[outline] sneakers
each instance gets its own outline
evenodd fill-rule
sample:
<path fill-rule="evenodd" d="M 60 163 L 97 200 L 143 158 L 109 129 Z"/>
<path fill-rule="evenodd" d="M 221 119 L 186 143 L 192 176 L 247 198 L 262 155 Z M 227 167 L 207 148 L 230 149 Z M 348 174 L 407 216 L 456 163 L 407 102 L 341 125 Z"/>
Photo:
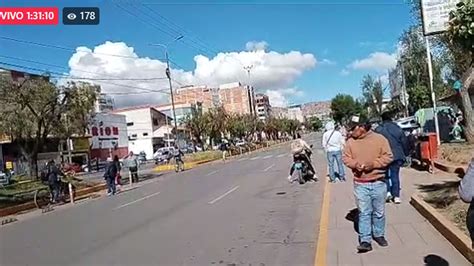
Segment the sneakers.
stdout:
<path fill-rule="evenodd" d="M 362 242 L 357 248 L 358 252 L 360 253 L 364 253 L 368 252 L 372 250 L 372 245 L 370 243 L 366 242 Z"/>
<path fill-rule="evenodd" d="M 387 192 L 386 201 L 387 203 L 391 201 L 392 201 L 393 198 L 390 192 Z"/>
<path fill-rule="evenodd" d="M 395 197 L 394 199 L 394 203 L 396 204 L 400 204 L 401 203 L 401 199 L 399 197 Z"/>
<path fill-rule="evenodd" d="M 289 183 L 292 183 L 293 181 L 293 179 L 291 175 L 289 175 L 288 178 Z"/>
<path fill-rule="evenodd" d="M 375 237 L 373 238 L 376 243 L 382 247 L 384 247 L 388 246 L 388 243 L 386 239 L 384 239 L 386 238 L 382 236 L 380 237 Z"/>

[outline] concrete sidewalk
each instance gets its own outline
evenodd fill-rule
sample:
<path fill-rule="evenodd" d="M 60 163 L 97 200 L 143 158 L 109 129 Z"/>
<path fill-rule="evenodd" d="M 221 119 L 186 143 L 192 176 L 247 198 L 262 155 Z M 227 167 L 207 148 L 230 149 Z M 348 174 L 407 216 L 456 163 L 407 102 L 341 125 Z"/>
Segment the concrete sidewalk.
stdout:
<path fill-rule="evenodd" d="M 354 223 L 346 218 L 349 212 L 356 208 L 353 193 L 352 179 L 344 183 L 330 184 L 330 202 L 327 259 L 327 265 L 405 265 L 454 265 L 458 266 L 471 265 L 443 236 L 410 205 L 409 201 L 412 194 L 416 189 L 418 184 L 440 182 L 447 179 L 454 179 L 452 175 L 439 173 L 434 175 L 410 169 L 402 169 L 401 175 L 402 193 L 402 204 L 398 205 L 391 203 L 386 206 L 387 221 L 386 236 L 390 246 L 385 248 L 380 247 L 374 242 L 372 243 L 374 250 L 365 254 L 357 254 L 356 247 L 358 243 Z M 427 257 L 428 261 L 424 262 Z"/>

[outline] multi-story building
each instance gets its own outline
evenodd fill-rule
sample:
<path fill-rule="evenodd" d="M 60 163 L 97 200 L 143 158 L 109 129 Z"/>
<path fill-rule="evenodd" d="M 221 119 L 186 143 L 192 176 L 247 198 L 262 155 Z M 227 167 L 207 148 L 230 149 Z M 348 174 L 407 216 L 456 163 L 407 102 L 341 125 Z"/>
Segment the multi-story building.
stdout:
<path fill-rule="evenodd" d="M 180 88 L 176 90 L 175 101 L 184 103 L 193 104 L 201 103 L 203 109 L 207 110 L 214 107 L 223 106 L 226 111 L 230 113 L 245 114 L 256 114 L 255 105 L 255 96 L 253 87 L 243 85 L 238 82 L 233 83 L 223 84 L 216 88 L 212 88 L 205 86 L 188 86 Z"/>
<path fill-rule="evenodd" d="M 116 154 L 120 158 L 125 157 L 128 153 L 129 139 L 128 141 L 126 115 L 107 113 L 96 113 L 87 129 L 87 133 L 90 137 L 89 141 L 90 149 L 90 158 L 104 160 L 108 158 L 113 158 Z"/>
<path fill-rule="evenodd" d="M 270 116 L 271 108 L 269 98 L 267 95 L 260 93 L 259 93 L 255 95 L 255 99 L 256 111 L 257 115 L 260 120 L 264 121 Z"/>
<path fill-rule="evenodd" d="M 289 115 L 288 108 L 284 107 L 271 107 L 271 117 L 278 118 L 278 119 L 289 118 Z"/>
<path fill-rule="evenodd" d="M 139 106 L 137 107 L 127 108 L 113 111 L 115 112 L 113 113 L 125 115 L 128 134 L 129 146 L 129 150 L 136 154 L 141 152 L 145 152 L 147 159 L 152 159 L 154 152 L 159 148 L 167 145 L 167 142 L 174 142 L 172 135 L 172 119 L 163 113 L 157 110 L 152 106 Z"/>
<path fill-rule="evenodd" d="M 294 105 L 288 106 L 288 118 L 290 119 L 297 120 L 300 122 L 304 122 L 304 118 L 301 106 L 299 103 L 298 105 Z"/>
<path fill-rule="evenodd" d="M 111 112 L 113 111 L 115 107 L 115 103 L 113 97 L 112 97 L 109 95 L 102 93 L 100 93 L 96 101 L 95 108 L 95 112 L 98 113 L 102 113 Z"/>
<path fill-rule="evenodd" d="M 169 103 L 167 104 L 155 106 L 155 109 L 165 114 L 173 119 L 173 120 L 176 119 L 177 125 L 180 126 L 183 124 L 184 119 L 189 116 L 192 116 L 193 112 L 197 110 L 198 106 L 200 106 L 200 103 L 196 104 L 181 102 L 175 102 L 175 113 L 176 117 L 174 117 L 172 108 L 172 104 Z M 174 126 L 174 121 L 173 124 Z"/>

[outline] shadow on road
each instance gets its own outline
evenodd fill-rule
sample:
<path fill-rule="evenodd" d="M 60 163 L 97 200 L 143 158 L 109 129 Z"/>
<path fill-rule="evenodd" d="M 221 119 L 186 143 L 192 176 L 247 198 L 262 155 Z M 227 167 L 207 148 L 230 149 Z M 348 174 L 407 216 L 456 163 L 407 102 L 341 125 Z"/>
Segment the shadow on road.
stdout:
<path fill-rule="evenodd" d="M 437 255 L 431 254 L 426 256 L 425 255 L 424 260 L 425 266 L 448 266 L 450 265 L 448 261 L 447 261 L 443 258 Z"/>
<path fill-rule="evenodd" d="M 349 221 L 353 222 L 353 227 L 355 232 L 358 233 L 359 233 L 359 212 L 357 208 L 353 208 L 355 209 L 350 210 L 348 214 L 346 215 L 345 219 Z"/>

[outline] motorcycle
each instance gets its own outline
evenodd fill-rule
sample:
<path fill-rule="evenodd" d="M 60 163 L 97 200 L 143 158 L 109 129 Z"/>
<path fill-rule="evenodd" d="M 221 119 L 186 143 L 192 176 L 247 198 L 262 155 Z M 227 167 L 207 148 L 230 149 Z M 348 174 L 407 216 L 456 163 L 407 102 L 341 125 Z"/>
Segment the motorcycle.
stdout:
<path fill-rule="evenodd" d="M 313 173 L 309 171 L 309 167 L 305 159 L 306 154 L 295 154 L 293 158 L 293 164 L 294 170 L 293 175 L 297 175 L 296 176 L 295 180 L 297 180 L 299 184 L 303 184 L 307 181 L 312 180 L 315 173 Z M 310 161 L 311 160 L 309 156 L 311 155 L 308 155 Z M 312 144 L 311 147 L 312 149 Z"/>

